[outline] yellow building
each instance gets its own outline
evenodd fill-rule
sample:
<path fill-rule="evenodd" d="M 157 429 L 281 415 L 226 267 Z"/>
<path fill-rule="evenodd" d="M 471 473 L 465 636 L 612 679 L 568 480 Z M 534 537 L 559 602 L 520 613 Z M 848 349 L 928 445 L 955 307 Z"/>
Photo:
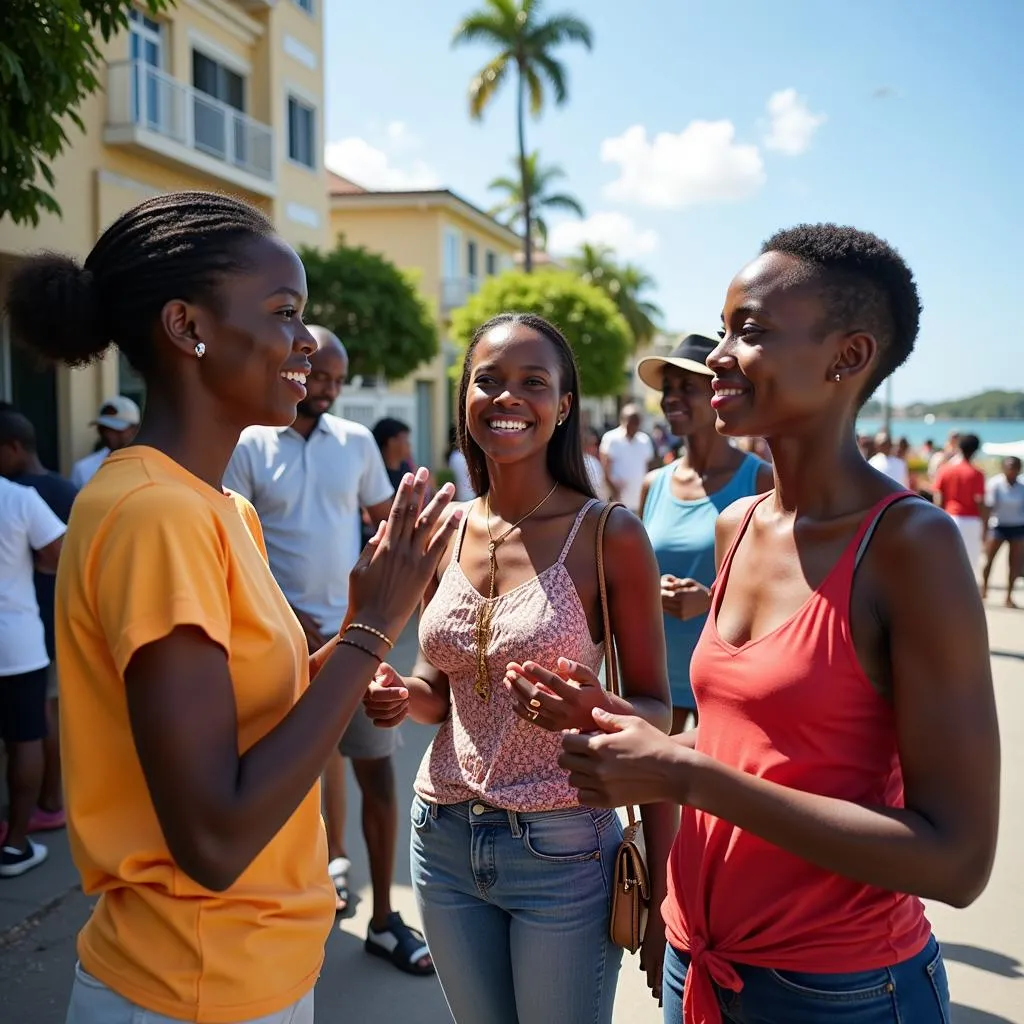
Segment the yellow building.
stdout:
<path fill-rule="evenodd" d="M 453 421 L 452 388 L 448 371 L 456 355 L 448 337 L 451 310 L 461 307 L 485 278 L 512 267 L 522 241 L 518 235 L 449 190 L 371 191 L 335 174 L 328 174 L 331 245 L 340 234 L 348 245 L 362 246 L 387 258 L 399 268 L 417 271 L 419 289 L 437 313 L 440 354 L 401 382 L 355 381 L 341 398 L 340 415 L 369 424 L 386 414 L 404 420 L 412 427 L 417 463 L 434 467 L 443 465 L 449 426 Z"/>
<path fill-rule="evenodd" d="M 323 0 L 180 0 L 157 19 L 133 10 L 129 29 L 105 45 L 100 89 L 79 108 L 86 133 L 68 123 L 69 146 L 53 165 L 62 217 L 44 215 L 36 228 L 0 220 L 0 292 L 21 255 L 41 249 L 57 249 L 84 258 L 101 232 L 125 209 L 154 194 L 186 188 L 232 192 L 262 208 L 292 245 L 324 245 L 329 238 L 326 176 L 323 164 Z M 5 326 L 0 323 L 0 397 L 13 401 L 35 421 L 44 462 L 64 470 L 92 448 L 96 436 L 89 425 L 105 397 L 120 392 L 139 398 L 140 384 L 124 363 L 112 354 L 100 364 L 81 370 L 39 371 L 25 354 L 11 346 Z"/>

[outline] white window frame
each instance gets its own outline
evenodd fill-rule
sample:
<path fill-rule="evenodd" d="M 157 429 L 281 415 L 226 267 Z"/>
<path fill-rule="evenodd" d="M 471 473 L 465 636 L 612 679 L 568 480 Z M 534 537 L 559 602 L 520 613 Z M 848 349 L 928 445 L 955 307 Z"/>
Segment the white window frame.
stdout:
<path fill-rule="evenodd" d="M 250 97 L 250 80 L 251 66 L 246 70 L 247 65 L 242 62 L 237 63 L 230 59 L 225 59 L 229 54 L 219 48 L 211 49 L 207 46 L 193 41 L 190 56 L 190 65 L 192 61 L 192 52 L 197 52 L 208 60 L 225 70 L 237 75 L 241 79 L 243 92 L 242 99 L 243 106 L 239 113 L 249 117 Z M 189 82 L 191 88 L 196 92 L 203 93 L 195 84 L 193 80 Z M 210 97 L 227 106 L 231 106 L 220 97 Z M 191 65 L 188 72 L 192 74 L 193 69 Z"/>
<path fill-rule="evenodd" d="M 163 22 L 149 16 L 137 8 L 131 8 L 129 22 L 130 34 L 138 36 L 143 42 L 147 41 L 156 44 L 158 52 L 159 62 L 156 66 L 159 70 L 166 70 L 167 62 L 167 41 Z M 158 28 L 150 28 L 146 21 L 154 22 Z M 138 59 L 146 63 L 145 59 L 140 55 Z M 131 52 L 130 41 L 129 43 L 129 55 Z"/>
<path fill-rule="evenodd" d="M 320 132 L 319 106 L 308 95 L 290 87 L 286 90 L 285 103 L 285 144 L 283 148 L 287 160 L 292 166 L 315 172 L 319 171 L 320 161 L 317 150 L 317 145 Z M 312 116 L 312 164 L 308 164 L 301 160 L 294 158 L 291 153 L 291 102 L 311 112 Z"/>
<path fill-rule="evenodd" d="M 195 29 L 189 27 L 188 34 L 189 46 L 194 50 L 198 50 L 202 55 L 241 76 L 246 81 L 246 97 L 248 101 L 249 82 L 252 72 L 252 64 L 243 57 L 224 47 Z"/>
<path fill-rule="evenodd" d="M 462 232 L 453 227 L 445 226 L 442 241 L 442 276 L 444 280 L 457 280 L 463 277 L 462 266 L 463 262 L 462 243 Z M 454 254 L 454 272 L 449 272 L 450 265 L 449 260 L 449 251 Z"/>

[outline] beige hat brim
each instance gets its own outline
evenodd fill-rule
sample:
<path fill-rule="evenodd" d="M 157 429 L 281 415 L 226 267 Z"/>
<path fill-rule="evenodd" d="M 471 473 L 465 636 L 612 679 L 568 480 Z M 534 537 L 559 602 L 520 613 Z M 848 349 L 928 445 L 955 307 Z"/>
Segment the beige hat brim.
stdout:
<path fill-rule="evenodd" d="M 659 391 L 663 390 L 663 371 L 665 366 L 669 365 L 705 376 L 713 376 L 715 372 L 704 364 L 686 358 L 670 357 L 646 357 L 639 362 L 637 368 L 637 374 L 643 383 L 654 390 Z"/>

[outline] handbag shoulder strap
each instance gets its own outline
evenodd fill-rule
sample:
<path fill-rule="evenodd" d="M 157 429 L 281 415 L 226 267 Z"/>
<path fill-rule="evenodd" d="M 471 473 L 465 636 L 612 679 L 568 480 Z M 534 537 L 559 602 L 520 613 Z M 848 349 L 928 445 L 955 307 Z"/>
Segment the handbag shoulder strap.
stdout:
<path fill-rule="evenodd" d="M 608 689 L 614 694 L 621 697 L 621 692 L 614 634 L 612 629 L 607 590 L 603 545 L 606 523 L 613 509 L 617 507 L 626 507 L 617 502 L 609 502 L 603 507 L 598 521 L 596 537 L 596 555 L 599 593 L 600 599 L 605 650 L 605 660 Z"/>
<path fill-rule="evenodd" d="M 611 621 L 605 571 L 603 543 L 606 524 L 613 508 L 625 506 L 617 502 L 608 502 L 603 509 L 598 522 L 596 541 L 596 558 L 605 650 L 606 679 L 609 691 L 622 698 L 616 647 Z M 629 826 L 636 826 L 637 812 L 633 805 L 626 805 Z"/>

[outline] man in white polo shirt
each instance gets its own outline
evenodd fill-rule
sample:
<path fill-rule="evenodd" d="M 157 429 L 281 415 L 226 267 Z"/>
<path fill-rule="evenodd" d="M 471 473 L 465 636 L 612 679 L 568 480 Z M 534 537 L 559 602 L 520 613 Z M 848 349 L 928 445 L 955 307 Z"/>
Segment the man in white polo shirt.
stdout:
<path fill-rule="evenodd" d="M 608 485 L 613 499 L 620 501 L 636 514 L 640 512 L 640 500 L 643 482 L 654 458 L 654 446 L 649 436 L 640 430 L 641 421 L 640 412 L 636 405 L 628 404 L 622 408 L 620 425 L 604 435 L 600 445 L 600 454 Z"/>
<path fill-rule="evenodd" d="M 100 448 L 75 463 L 70 474 L 70 480 L 79 491 L 89 481 L 112 451 L 116 451 L 130 444 L 137 433 L 141 418 L 139 406 L 127 396 L 117 395 L 103 403 L 92 425 L 96 427 L 102 444 Z"/>
<path fill-rule="evenodd" d="M 224 485 L 251 500 L 262 523 L 271 569 L 302 624 L 311 651 L 321 648 L 341 627 L 348 608 L 349 574 L 361 551 L 361 511 L 365 508 L 375 524 L 389 515 L 393 490 L 381 455 L 370 429 L 329 414 L 348 375 L 348 356 L 341 342 L 323 327 L 309 328 L 320 346 L 312 356 L 306 396 L 299 404 L 295 421 L 290 427 L 250 427 L 243 432 L 224 478 Z M 363 831 L 367 846 L 373 894 L 373 914 L 367 938 L 367 951 L 390 958 L 398 968 L 417 975 L 433 972 L 422 936 L 407 926 L 391 907 L 390 894 L 397 837 L 397 801 L 392 759 L 396 741 L 395 730 L 376 728 L 360 707 L 341 741 L 339 754 L 351 758 L 363 801 Z M 341 755 L 325 772 L 325 807 L 331 875 L 337 890 L 339 911 L 347 909 L 349 861 L 344 848 L 345 790 Z"/>

